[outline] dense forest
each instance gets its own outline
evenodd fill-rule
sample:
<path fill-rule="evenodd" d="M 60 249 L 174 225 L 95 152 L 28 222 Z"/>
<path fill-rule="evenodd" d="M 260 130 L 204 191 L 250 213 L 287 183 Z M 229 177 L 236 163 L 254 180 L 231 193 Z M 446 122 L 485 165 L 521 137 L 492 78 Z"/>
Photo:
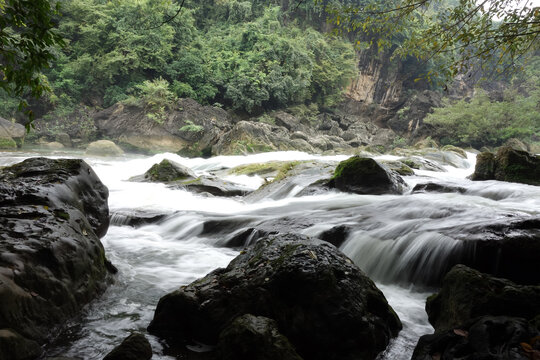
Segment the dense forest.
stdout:
<path fill-rule="evenodd" d="M 46 123 L 57 122 L 63 119 L 87 117 L 92 110 L 106 108 L 119 102 L 144 108 L 149 117 L 160 123 L 178 98 L 191 98 L 204 105 L 211 105 L 230 110 L 243 117 L 258 117 L 269 111 L 307 105 L 316 111 L 334 111 L 346 95 L 348 85 L 362 71 L 359 57 L 388 58 L 386 71 L 399 73 L 392 81 L 404 83 L 401 99 L 391 104 L 390 109 L 403 122 L 417 115 L 410 112 L 405 100 L 420 90 L 438 91 L 445 99 L 425 121 L 430 127 L 420 135 L 428 134 L 443 143 L 464 146 L 498 146 L 513 136 L 529 142 L 537 142 L 540 120 L 537 105 L 540 99 L 538 56 L 514 64 L 514 68 L 523 67 L 524 71 L 493 75 L 489 65 L 483 69 L 488 80 L 478 81 L 482 76 L 474 75 L 475 81 L 467 81 L 471 91 L 448 96 L 454 80 L 445 73 L 452 61 L 452 54 L 443 52 L 424 61 L 400 54 L 401 45 L 415 36 L 418 28 L 430 25 L 421 21 L 411 28 L 401 29 L 384 44 L 376 42 L 376 33 L 343 32 L 327 13 L 328 2 L 250 1 L 224 0 L 184 1 L 180 9 L 178 3 L 169 1 L 97 0 L 61 1 L 58 31 L 65 40 L 65 47 L 54 49 L 56 59 L 41 75 L 43 81 L 53 90 L 40 100 L 28 99 L 37 118 Z M 25 122 L 24 117 L 18 114 L 19 100 L 0 91 L 0 116 Z M 478 65 L 473 65 L 459 76 L 466 77 L 477 71 Z M 453 6 L 454 1 L 446 1 L 435 6 Z M 411 134 L 398 134 L 407 137 Z"/>

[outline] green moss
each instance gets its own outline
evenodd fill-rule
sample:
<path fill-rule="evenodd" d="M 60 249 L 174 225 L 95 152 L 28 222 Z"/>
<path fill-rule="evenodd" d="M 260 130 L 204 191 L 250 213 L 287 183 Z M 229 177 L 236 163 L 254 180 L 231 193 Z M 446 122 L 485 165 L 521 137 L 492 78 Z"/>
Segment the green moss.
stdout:
<path fill-rule="evenodd" d="M 231 174 L 252 176 L 255 175 L 265 175 L 273 172 L 277 172 L 283 166 L 284 162 L 274 161 L 275 162 L 259 163 L 241 165 L 234 168 L 229 171 Z"/>
<path fill-rule="evenodd" d="M 189 178 L 190 177 L 180 173 L 169 160 L 165 159 L 158 164 L 153 165 L 148 171 L 145 176 L 149 177 L 152 181 L 163 181 L 168 182 L 177 181 Z"/>
<path fill-rule="evenodd" d="M 17 145 L 15 141 L 11 138 L 0 138 L 0 149 L 12 149 L 17 148 Z"/>
<path fill-rule="evenodd" d="M 230 173 L 238 175 L 246 175 L 250 176 L 257 175 L 270 175 L 275 173 L 274 179 L 266 184 L 265 185 L 278 181 L 282 180 L 288 176 L 290 171 L 294 169 L 298 165 L 304 161 L 290 161 L 292 162 L 274 161 L 276 162 L 260 163 L 242 165 L 234 168 L 230 170 Z"/>
<path fill-rule="evenodd" d="M 361 169 L 363 173 L 367 173 L 378 170 L 378 165 L 376 161 L 370 158 L 366 158 L 357 156 L 354 156 L 350 158 L 339 163 L 334 172 L 333 179 L 342 177 L 355 176 L 359 169 Z"/>
<path fill-rule="evenodd" d="M 412 159 L 403 159 L 399 161 L 401 162 L 407 166 L 412 169 L 420 169 L 421 165 L 419 162 L 415 161 Z"/>

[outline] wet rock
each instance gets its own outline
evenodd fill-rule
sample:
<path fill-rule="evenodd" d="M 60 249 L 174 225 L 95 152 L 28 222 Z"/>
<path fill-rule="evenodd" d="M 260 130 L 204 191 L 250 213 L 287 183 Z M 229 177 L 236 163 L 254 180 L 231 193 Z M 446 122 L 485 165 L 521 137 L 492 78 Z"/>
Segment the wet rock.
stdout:
<path fill-rule="evenodd" d="M 403 176 L 407 176 L 414 175 L 414 170 L 406 164 L 400 161 L 383 161 L 382 164 L 399 175 Z"/>
<path fill-rule="evenodd" d="M 42 344 L 55 334 L 56 327 L 77 314 L 82 307 L 104 290 L 110 266 L 104 255 L 104 250 L 99 238 L 105 235 L 109 224 L 108 191 L 90 167 L 82 160 L 70 159 L 55 160 L 42 158 L 32 158 L 11 166 L 0 169 L 0 226 L 3 230 L 0 234 L 0 312 L 0 328 L 14 331 L 27 340 Z M 9 337 L 2 342 L 14 340 L 16 345 L 21 341 L 19 337 Z"/>
<path fill-rule="evenodd" d="M 196 174 L 189 168 L 173 161 L 167 159 L 163 159 L 159 164 L 154 164 L 143 176 L 144 181 L 158 182 L 162 182 L 166 183 L 181 180 L 192 180 L 197 178 Z"/>
<path fill-rule="evenodd" d="M 399 161 L 413 169 L 432 171 L 440 172 L 444 172 L 448 171 L 440 165 L 432 161 L 415 156 L 410 157 L 403 158 L 399 160 Z"/>
<path fill-rule="evenodd" d="M 322 240 L 326 241 L 337 247 L 341 246 L 347 238 L 351 231 L 350 227 L 346 225 L 339 225 L 332 228 L 321 233 L 318 237 Z"/>
<path fill-rule="evenodd" d="M 127 226 L 138 227 L 151 224 L 155 224 L 167 218 L 172 213 L 159 213 L 147 212 L 128 210 L 122 211 L 116 211 L 111 214 L 111 225 L 122 226 Z"/>
<path fill-rule="evenodd" d="M 99 140 L 89 144 L 86 150 L 86 155 L 107 156 L 116 156 L 123 155 L 124 151 L 113 142 L 109 140 Z"/>
<path fill-rule="evenodd" d="M 339 163 L 335 170 L 333 178 L 328 184 L 329 187 L 338 189 L 338 190 L 360 194 L 371 194 L 375 195 L 384 194 L 401 194 L 406 186 L 402 178 L 398 175 L 392 174 L 387 171 L 373 159 L 356 156 L 352 157 Z"/>
<path fill-rule="evenodd" d="M 167 339 L 168 343 L 173 345 L 195 340 L 208 344 L 217 344 L 220 333 L 237 317 L 247 314 L 266 317 L 274 320 L 282 334 L 288 338 L 300 356 L 306 359 L 352 359 L 373 359 L 401 329 L 401 323 L 373 282 L 368 278 L 346 257 L 330 244 L 310 239 L 302 236 L 289 234 L 262 239 L 239 255 L 224 269 L 217 269 L 206 276 L 163 297 L 159 302 L 152 322 L 149 327 L 150 332 Z"/>
<path fill-rule="evenodd" d="M 540 255 L 540 217 L 525 217 L 527 218 L 489 220 L 485 223 L 474 223 L 460 227 L 459 232 L 448 229 L 441 229 L 442 234 L 446 233 L 455 239 L 463 242 L 459 256 L 448 256 L 447 260 L 454 264 L 461 263 L 482 272 L 495 276 L 509 279 L 514 282 L 521 284 L 540 285 L 540 275 L 538 259 Z"/>
<path fill-rule="evenodd" d="M 540 332 L 532 327 L 525 319 L 502 316 L 484 316 L 470 321 L 454 329 L 438 332 L 432 335 L 426 335 L 421 337 L 413 354 L 412 360 L 431 360 L 435 359 L 454 360 L 469 359 L 488 360 L 525 360 L 536 359 L 540 353 L 540 344 L 531 340 L 538 336 Z"/>
<path fill-rule="evenodd" d="M 418 184 L 414 187 L 412 191 L 413 193 L 422 192 L 428 192 L 449 193 L 465 193 L 466 189 L 461 187 L 455 186 L 436 183 L 424 183 L 422 184 Z"/>
<path fill-rule="evenodd" d="M 133 333 L 126 338 L 120 345 L 113 349 L 110 353 L 105 356 L 103 360 L 148 360 L 152 358 L 152 349 L 150 344 L 144 335 L 137 333 Z"/>
<path fill-rule="evenodd" d="M 278 233 L 278 231 L 273 231 L 271 232 L 264 230 L 253 228 L 248 228 L 246 229 L 242 229 L 236 232 L 225 242 L 224 246 L 231 247 L 243 247 L 252 245 L 257 240 L 270 235 L 274 235 Z"/>
<path fill-rule="evenodd" d="M 253 359 L 262 360 L 302 360 L 286 337 L 280 333 L 277 324 L 274 320 L 260 316 L 255 316 L 247 314 L 237 318 L 226 328 L 220 334 L 217 349 L 219 355 L 219 359 L 226 360 L 249 360 Z"/>
<path fill-rule="evenodd" d="M 495 155 L 490 152 L 483 152 L 477 155 L 475 170 L 471 177 L 472 180 L 490 180 L 494 179 L 495 167 L 496 166 Z"/>
<path fill-rule="evenodd" d="M 209 194 L 215 196 L 227 197 L 244 196 L 252 192 L 253 191 L 241 185 L 230 182 L 214 176 L 201 176 L 192 180 L 189 179 L 185 180 L 175 181 L 174 186 L 185 189 L 191 192 Z"/>
<path fill-rule="evenodd" d="M 495 180 L 521 183 L 540 186 L 540 156 L 536 156 L 524 151 L 514 149 L 508 146 L 499 148 L 495 155 L 488 153 L 483 153 L 478 156 L 475 171 L 471 177 L 472 180 Z"/>
<path fill-rule="evenodd" d="M 442 288 L 439 293 L 428 298 L 426 308 L 430 322 L 434 327 L 436 331 L 453 329 L 477 317 L 488 315 L 498 316 L 500 315 L 532 319 L 540 314 L 540 286 L 522 286 L 505 279 L 493 277 L 462 265 L 456 265 L 444 278 Z"/>

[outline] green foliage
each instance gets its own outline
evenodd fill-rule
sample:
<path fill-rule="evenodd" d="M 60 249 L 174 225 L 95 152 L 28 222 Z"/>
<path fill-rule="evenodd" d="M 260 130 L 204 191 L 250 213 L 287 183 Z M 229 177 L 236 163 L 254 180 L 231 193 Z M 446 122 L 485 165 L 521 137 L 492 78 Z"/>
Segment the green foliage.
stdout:
<path fill-rule="evenodd" d="M 45 0 L 20 1 L 15 0 L 0 0 L 0 74 L 0 89 L 11 95 L 18 97 L 29 95 L 36 98 L 41 96 L 46 92 L 50 90 L 43 78 L 39 74 L 41 70 L 48 67 L 50 62 L 53 58 L 53 46 L 63 46 L 62 37 L 54 30 L 55 24 L 54 18 L 58 12 L 58 6 L 53 6 L 51 1 Z M 19 104 L 20 110 L 28 104 L 22 98 Z M 31 119 L 33 113 L 27 112 Z"/>
<path fill-rule="evenodd" d="M 68 41 L 67 49 L 59 57 L 53 69 L 46 74 L 56 94 L 65 93 L 76 102 L 109 106 L 119 101 L 134 103 L 131 97 L 141 91 L 140 84 L 155 79 L 163 78 L 171 84 L 170 89 L 177 97 L 189 97 L 206 104 L 222 104 L 229 108 L 250 113 L 314 101 L 328 107 L 340 100 L 342 90 L 355 73 L 355 54 L 351 44 L 343 40 L 326 36 L 310 27 L 288 22 L 285 26 L 283 11 L 278 7 L 269 7 L 268 2 L 258 1 L 215 0 L 187 1 L 184 9 L 174 21 L 162 24 L 164 19 L 177 10 L 177 3 L 167 2 L 120 0 L 106 2 L 98 0 L 74 0 L 66 3 L 60 30 Z M 159 122 L 157 104 L 149 114 Z"/>
<path fill-rule="evenodd" d="M 185 121 L 186 125 L 183 126 L 178 130 L 182 131 L 195 132 L 199 132 L 204 130 L 203 126 L 198 125 L 194 124 L 191 120 L 189 120 Z"/>
<path fill-rule="evenodd" d="M 159 124 L 163 124 L 166 118 L 166 112 L 173 104 L 177 97 L 169 90 L 169 85 L 168 81 L 162 78 L 151 81 L 147 80 L 142 83 L 135 86 L 137 97 L 142 103 L 145 109 L 147 117 L 153 120 Z"/>
<path fill-rule="evenodd" d="M 439 137 L 442 144 L 451 144 L 461 146 L 472 146 L 478 148 L 485 146 L 499 146 L 511 138 L 517 138 L 522 140 L 529 141 L 540 136 L 540 113 L 537 108 L 540 101 L 540 89 L 537 85 L 535 90 L 530 91 L 527 95 L 517 93 L 515 89 L 510 89 L 505 92 L 503 101 L 492 101 L 485 92 L 479 90 L 477 95 L 469 102 L 463 100 L 453 103 L 445 103 L 446 107 L 439 108 L 425 118 L 425 122 L 434 126 L 434 136 Z"/>
<path fill-rule="evenodd" d="M 539 44 L 537 40 L 540 33 L 540 11 L 528 1 L 498 0 L 483 1 L 471 0 L 406 0 L 384 1 L 368 0 L 346 1 L 335 1 L 315 0 L 320 4 L 324 4 L 337 30 L 351 33 L 357 36 L 359 46 L 372 47 L 379 51 L 383 49 L 393 52 L 394 56 L 404 57 L 411 56 L 427 64 L 435 59 L 436 65 L 421 75 L 431 81 L 437 78 L 448 78 L 467 71 L 475 64 L 501 72 L 514 65 L 515 60 L 524 54 L 538 48 Z"/>

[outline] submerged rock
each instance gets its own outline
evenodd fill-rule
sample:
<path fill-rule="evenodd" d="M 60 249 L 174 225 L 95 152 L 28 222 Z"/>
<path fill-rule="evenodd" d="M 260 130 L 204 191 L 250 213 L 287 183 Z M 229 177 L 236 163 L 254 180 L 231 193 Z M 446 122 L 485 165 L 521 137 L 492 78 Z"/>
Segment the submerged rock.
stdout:
<path fill-rule="evenodd" d="M 60 325 L 74 315 L 105 288 L 107 275 L 113 268 L 105 258 L 103 246 L 99 240 L 107 231 L 109 223 L 109 214 L 107 202 L 108 191 L 90 167 L 82 160 L 56 160 L 41 158 L 32 158 L 12 166 L 0 169 L 0 226 L 3 230 L 0 235 L 0 330 L 6 330 L 18 336 L 1 336 L 1 349 L 10 349 L 24 343 L 27 349 L 37 348 L 33 344 L 42 344 L 55 334 L 55 327 Z M 21 357 L 18 351 L 2 358 L 17 360 L 29 357 Z"/>
<path fill-rule="evenodd" d="M 529 152 L 514 149 L 508 146 L 500 147 L 495 156 L 491 153 L 483 153 L 478 156 L 475 171 L 471 177 L 472 180 L 495 180 L 521 183 L 540 186 L 540 157 L 527 153 Z"/>
<path fill-rule="evenodd" d="M 224 269 L 217 269 L 206 276 L 165 296 L 160 300 L 149 328 L 150 332 L 167 339 L 168 343 L 173 346 L 194 340 L 209 344 L 216 344 L 221 334 L 237 317 L 247 314 L 266 317 L 275 320 L 280 333 L 287 337 L 301 357 L 305 359 L 345 359 L 373 359 L 402 328 L 398 318 L 374 283 L 345 256 L 330 244 L 297 235 L 288 234 L 262 239 L 239 255 Z"/>
<path fill-rule="evenodd" d="M 352 157 L 339 163 L 335 170 L 334 175 L 328 186 L 342 191 L 351 192 L 359 194 L 370 194 L 374 195 L 385 194 L 402 194 L 405 186 L 405 183 L 401 177 L 386 170 L 373 159 L 356 156 Z"/>
<path fill-rule="evenodd" d="M 426 183 L 418 184 L 414 187 L 412 191 L 413 193 L 422 192 L 428 192 L 449 193 L 462 193 L 462 194 L 466 192 L 466 188 L 451 185 L 447 185 L 430 182 L 431 183 Z"/>
<path fill-rule="evenodd" d="M 105 356 L 103 360 L 148 360 L 152 358 L 152 349 L 150 344 L 144 335 L 137 333 L 133 333 L 126 338 L 120 345 L 113 349 L 110 353 Z"/>

